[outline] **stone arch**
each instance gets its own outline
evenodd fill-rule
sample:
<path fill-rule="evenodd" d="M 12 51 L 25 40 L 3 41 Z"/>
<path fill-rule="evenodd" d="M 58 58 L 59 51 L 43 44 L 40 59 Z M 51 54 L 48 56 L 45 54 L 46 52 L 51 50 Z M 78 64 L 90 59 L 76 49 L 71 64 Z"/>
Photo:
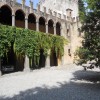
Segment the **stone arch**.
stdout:
<path fill-rule="evenodd" d="M 25 14 L 23 10 L 19 9 L 17 11 L 16 9 L 15 16 L 15 26 L 23 28 L 25 28 Z"/>
<path fill-rule="evenodd" d="M 58 59 L 56 55 L 56 53 L 54 49 L 51 49 L 50 61 L 50 65 L 51 67 L 54 66 L 58 66 Z"/>
<path fill-rule="evenodd" d="M 36 16 L 32 13 L 28 15 L 28 28 L 32 30 L 36 30 Z"/>
<path fill-rule="evenodd" d="M 61 24 L 62 23 L 58 22 L 56 24 L 56 35 L 60 35 L 59 36 L 61 35 Z"/>
<path fill-rule="evenodd" d="M 46 58 L 44 54 L 44 50 L 42 49 L 40 49 L 40 55 L 39 64 L 39 68 L 45 67 L 45 64 Z"/>
<path fill-rule="evenodd" d="M 46 21 L 44 17 L 40 17 L 39 20 L 39 31 L 44 32 L 45 34 L 46 30 L 45 23 Z"/>
<path fill-rule="evenodd" d="M 11 7 L 7 5 L 3 5 L 0 9 L 0 23 L 6 25 L 12 25 L 12 11 Z"/>
<path fill-rule="evenodd" d="M 53 28 L 54 24 L 54 23 L 52 19 L 51 18 L 48 22 L 48 33 L 54 34 L 54 26 Z"/>

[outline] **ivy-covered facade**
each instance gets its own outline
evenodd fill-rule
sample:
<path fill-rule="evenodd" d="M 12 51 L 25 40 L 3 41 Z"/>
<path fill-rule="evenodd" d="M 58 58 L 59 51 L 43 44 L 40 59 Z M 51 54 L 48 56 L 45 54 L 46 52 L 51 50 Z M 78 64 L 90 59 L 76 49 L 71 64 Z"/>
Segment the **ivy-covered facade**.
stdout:
<path fill-rule="evenodd" d="M 79 21 L 78 16 L 74 17 L 70 14 L 72 12 L 71 8 L 66 10 L 67 15 L 65 15 L 57 14 L 57 12 L 50 11 L 48 14 L 45 7 L 44 6 L 44 10 L 41 11 L 40 6 L 42 5 L 38 4 L 37 9 L 33 9 L 33 3 L 34 2 L 30 1 L 30 7 L 26 6 L 25 4 L 25 0 L 22 0 L 22 4 L 17 3 L 16 0 L 9 0 L 7 1 L 3 0 L 1 1 L 0 2 L 0 39 L 1 37 L 5 39 L 5 41 L 1 41 L 2 47 L 1 45 L 0 56 L 2 60 L 1 66 L 6 64 L 10 65 L 14 65 L 16 70 L 23 70 L 27 67 L 29 67 L 33 69 L 36 68 L 46 67 L 53 66 L 57 66 L 64 65 L 69 63 L 73 63 L 74 53 L 76 46 L 76 44 L 79 45 L 80 37 L 78 37 L 78 33 Z"/>

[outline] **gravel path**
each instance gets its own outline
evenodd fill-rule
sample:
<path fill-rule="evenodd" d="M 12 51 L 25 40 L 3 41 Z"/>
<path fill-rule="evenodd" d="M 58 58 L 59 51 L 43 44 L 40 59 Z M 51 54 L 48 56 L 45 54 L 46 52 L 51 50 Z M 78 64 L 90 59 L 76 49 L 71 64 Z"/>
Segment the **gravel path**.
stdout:
<path fill-rule="evenodd" d="M 100 100 L 100 73 L 97 69 L 93 70 L 84 71 L 81 66 L 69 65 L 65 67 L 57 67 L 59 68 L 54 67 L 46 69 L 35 70 L 31 72 L 23 73 L 25 72 L 20 72 L 2 76 L 1 78 L 0 76 L 0 100 Z"/>

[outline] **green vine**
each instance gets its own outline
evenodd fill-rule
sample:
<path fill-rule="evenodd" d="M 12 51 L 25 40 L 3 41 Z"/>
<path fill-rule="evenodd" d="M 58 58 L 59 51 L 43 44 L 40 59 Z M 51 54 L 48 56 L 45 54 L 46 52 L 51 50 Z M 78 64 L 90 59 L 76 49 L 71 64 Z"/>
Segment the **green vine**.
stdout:
<path fill-rule="evenodd" d="M 9 26 L 1 25 L 0 26 L 0 43 L 1 45 L 0 50 L 0 54 L 1 58 L 4 54 L 4 53 L 8 52 L 8 50 L 11 46 L 12 41 L 14 44 L 14 51 L 15 51 L 17 55 L 21 55 L 23 56 L 27 55 L 30 59 L 30 64 L 33 58 L 35 63 L 39 63 L 40 52 L 41 48 L 44 52 L 43 52 L 45 56 L 49 56 L 48 51 L 52 49 L 56 52 L 56 56 L 63 56 L 64 54 L 64 44 L 68 43 L 68 42 L 64 37 L 60 36 L 55 36 L 50 34 L 48 35 L 45 33 L 34 31 L 27 29 L 18 28 Z"/>

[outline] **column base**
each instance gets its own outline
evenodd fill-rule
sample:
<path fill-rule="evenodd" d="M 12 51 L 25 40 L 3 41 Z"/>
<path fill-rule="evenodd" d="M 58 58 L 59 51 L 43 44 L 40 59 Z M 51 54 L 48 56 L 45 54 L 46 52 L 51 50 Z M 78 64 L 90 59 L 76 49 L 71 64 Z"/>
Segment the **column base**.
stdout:
<path fill-rule="evenodd" d="M 2 72 L 0 70 L 0 76 L 2 76 Z"/>
<path fill-rule="evenodd" d="M 45 68 L 50 68 L 50 66 L 45 66 Z"/>
<path fill-rule="evenodd" d="M 47 56 L 46 61 L 45 68 L 50 68 L 50 58 L 51 57 Z"/>
<path fill-rule="evenodd" d="M 25 59 L 24 68 L 24 72 L 29 72 L 30 70 L 29 63 L 29 59 L 26 54 Z"/>
<path fill-rule="evenodd" d="M 24 68 L 24 72 L 30 72 L 31 71 L 30 68 Z"/>

